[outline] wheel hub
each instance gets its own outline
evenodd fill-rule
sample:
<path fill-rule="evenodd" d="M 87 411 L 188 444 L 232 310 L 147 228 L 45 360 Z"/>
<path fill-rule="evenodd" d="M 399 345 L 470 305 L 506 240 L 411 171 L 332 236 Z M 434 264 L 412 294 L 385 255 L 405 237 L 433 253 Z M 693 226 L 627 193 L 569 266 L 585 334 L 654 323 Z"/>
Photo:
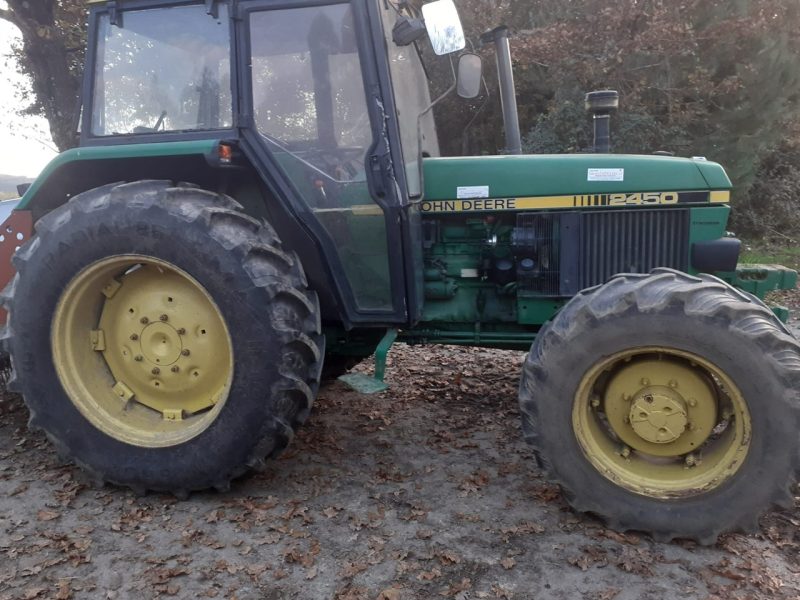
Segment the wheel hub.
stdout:
<path fill-rule="evenodd" d="M 181 338 L 176 329 L 167 323 L 157 322 L 145 326 L 141 333 L 132 335 L 138 335 L 140 343 L 140 350 L 142 357 L 153 366 L 167 366 L 172 365 L 180 359 L 183 346 Z"/>
<path fill-rule="evenodd" d="M 662 444 L 672 442 L 678 439 L 684 432 L 688 423 L 686 403 L 680 395 L 668 387 L 660 386 L 646 387 L 638 393 L 632 403 L 629 418 L 633 430 L 645 440 L 653 443 Z"/>
<path fill-rule="evenodd" d="M 738 469 L 747 453 L 750 439 L 750 417 L 743 397 L 728 375 L 702 357 L 679 350 L 659 347 L 629 349 L 599 361 L 582 377 L 573 409 L 573 425 L 576 437 L 588 460 L 608 479 L 635 493 L 657 498 L 681 498 L 696 495 L 718 486 Z"/>
<path fill-rule="evenodd" d="M 233 375 L 232 341 L 221 313 L 202 285 L 185 272 L 170 264 L 152 257 L 121 255 L 105 259 L 88 267 L 70 282 L 63 294 L 53 319 L 52 338 L 54 356 L 61 381 L 71 400 L 92 423 L 112 437 L 141 446 L 156 447 L 176 444 L 191 438 L 213 422 L 227 398 Z"/>

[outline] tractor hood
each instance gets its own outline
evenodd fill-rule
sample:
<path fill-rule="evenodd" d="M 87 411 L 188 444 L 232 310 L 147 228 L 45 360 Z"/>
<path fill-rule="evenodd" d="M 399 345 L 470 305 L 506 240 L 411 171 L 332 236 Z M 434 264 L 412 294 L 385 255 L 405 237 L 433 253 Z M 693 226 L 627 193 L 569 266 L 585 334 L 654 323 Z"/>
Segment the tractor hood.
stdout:
<path fill-rule="evenodd" d="M 512 198 L 569 195 L 588 195 L 657 192 L 712 191 L 731 190 L 731 182 L 724 170 L 719 164 L 700 159 L 691 159 L 659 156 L 602 154 L 583 154 L 579 155 L 544 155 L 429 158 L 424 161 L 425 187 L 425 201 L 479 198 Z"/>

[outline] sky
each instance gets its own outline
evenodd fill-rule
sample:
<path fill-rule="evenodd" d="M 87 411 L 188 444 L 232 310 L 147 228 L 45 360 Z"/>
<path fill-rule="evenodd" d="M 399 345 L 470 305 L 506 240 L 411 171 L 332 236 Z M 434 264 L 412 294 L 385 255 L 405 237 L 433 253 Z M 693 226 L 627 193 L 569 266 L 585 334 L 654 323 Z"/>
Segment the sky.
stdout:
<path fill-rule="evenodd" d="M 55 155 L 56 151 L 49 134 L 46 119 L 19 115 L 20 101 L 17 97 L 17 89 L 21 86 L 27 85 L 26 79 L 17 73 L 13 60 L 7 60 L 13 41 L 19 39 L 19 31 L 7 21 L 0 20 L 0 174 L 35 177 Z M 0 6 L 5 4 L 0 0 Z"/>

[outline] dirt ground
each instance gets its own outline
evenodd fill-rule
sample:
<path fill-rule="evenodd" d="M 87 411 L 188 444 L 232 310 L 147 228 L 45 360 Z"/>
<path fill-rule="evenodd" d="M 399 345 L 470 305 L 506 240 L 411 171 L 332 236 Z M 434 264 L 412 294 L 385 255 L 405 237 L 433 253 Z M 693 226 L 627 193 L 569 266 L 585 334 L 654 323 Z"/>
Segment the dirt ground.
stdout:
<path fill-rule="evenodd" d="M 42 435 L 26 430 L 27 412 L 17 396 L 0 400 L 0 559 L 0 598 L 151 598 L 155 597 L 265 599 L 371 599 L 498 598 L 531 599 L 800 598 L 800 496 L 793 510 L 766 514 L 756 535 L 725 535 L 715 547 L 702 548 L 690 542 L 660 544 L 643 535 L 615 533 L 590 517 L 572 513 L 556 488 L 542 478 L 519 432 L 515 390 L 523 353 L 437 347 L 411 348 L 397 344 L 390 355 L 389 391 L 373 396 L 360 395 L 337 382 L 322 389 L 310 422 L 287 452 L 265 471 L 237 482 L 229 493 L 196 494 L 184 502 L 161 494 L 141 497 L 114 487 L 94 489 L 76 468 L 62 463 Z"/>

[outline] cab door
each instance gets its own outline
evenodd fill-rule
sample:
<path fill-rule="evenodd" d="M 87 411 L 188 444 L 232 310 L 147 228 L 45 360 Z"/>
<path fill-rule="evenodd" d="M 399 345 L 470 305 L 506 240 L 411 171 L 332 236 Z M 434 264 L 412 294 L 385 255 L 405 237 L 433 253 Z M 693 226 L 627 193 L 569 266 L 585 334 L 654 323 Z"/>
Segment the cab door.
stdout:
<path fill-rule="evenodd" d="M 385 132 L 387 118 L 374 57 L 370 53 L 370 33 L 366 2 L 272 2 L 261 0 L 242 0 L 236 3 L 242 80 L 240 84 L 240 110 L 244 137 L 255 150 L 255 159 L 276 188 L 276 196 L 287 202 L 294 214 L 315 237 L 327 264 L 331 282 L 337 289 L 350 322 L 407 322 L 400 209 L 390 156 L 389 136 Z"/>

